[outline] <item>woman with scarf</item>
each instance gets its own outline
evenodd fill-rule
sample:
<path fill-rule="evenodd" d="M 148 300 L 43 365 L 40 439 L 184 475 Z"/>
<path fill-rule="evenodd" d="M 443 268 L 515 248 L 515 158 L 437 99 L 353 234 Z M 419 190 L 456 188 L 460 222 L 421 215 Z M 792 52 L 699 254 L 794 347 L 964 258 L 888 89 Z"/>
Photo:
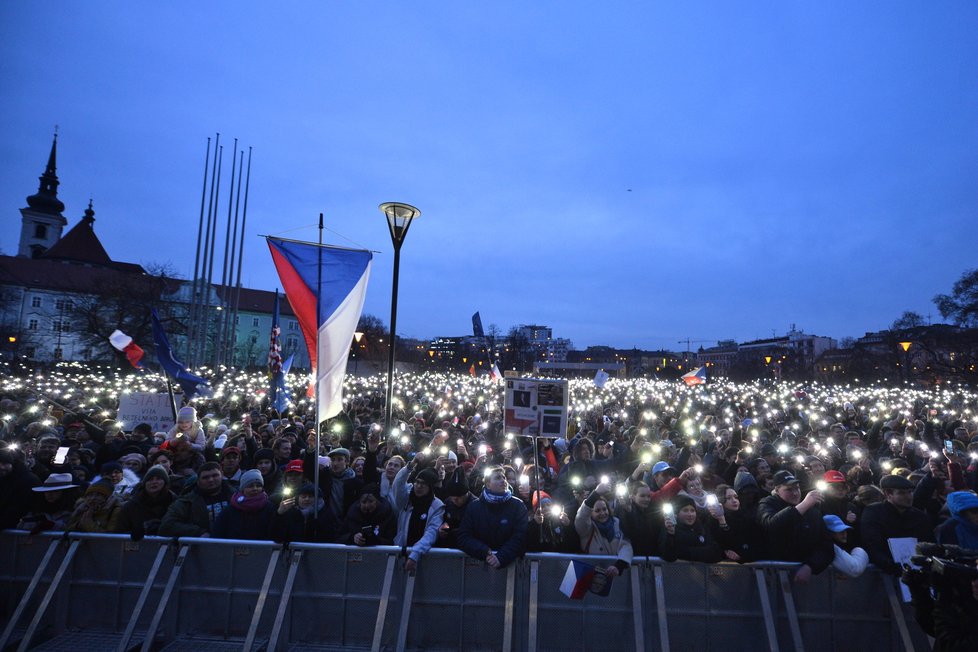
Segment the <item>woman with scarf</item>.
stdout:
<path fill-rule="evenodd" d="M 528 523 L 527 509 L 524 503 L 513 495 L 507 483 L 505 472 L 500 465 L 488 469 L 485 487 L 477 499 L 470 502 L 465 511 L 458 533 L 458 544 L 460 549 L 473 558 L 484 560 L 491 569 L 503 569 L 523 554 Z"/>
<path fill-rule="evenodd" d="M 972 550 L 978 550 L 978 495 L 970 491 L 955 491 L 947 495 L 947 504 L 951 517 L 939 526 L 935 532 L 936 541 L 943 545 L 955 545 Z"/>
<path fill-rule="evenodd" d="M 574 522 L 575 528 L 580 538 L 582 552 L 589 554 L 617 556 L 618 558 L 614 564 L 606 569 L 606 574 L 612 577 L 619 575 L 629 567 L 633 558 L 633 550 L 629 539 L 624 536 L 619 519 L 612 515 L 605 495 L 614 495 L 612 484 L 603 482 L 597 486 L 578 509 Z"/>
<path fill-rule="evenodd" d="M 397 531 L 394 541 L 394 546 L 399 546 L 406 557 L 405 570 L 410 573 L 415 573 L 420 556 L 429 551 L 436 541 L 444 518 L 445 506 L 434 494 L 434 487 L 439 482 L 438 474 L 433 468 L 427 467 L 418 472 L 410 486 L 407 480 L 411 467 L 404 467 L 398 472 L 393 485 L 393 503 L 397 516 Z"/>
<path fill-rule="evenodd" d="M 227 508 L 223 509 L 216 519 L 212 536 L 219 538 L 250 540 L 271 540 L 271 521 L 275 510 L 265 490 L 261 473 L 254 468 L 241 475 L 240 489 L 234 493 Z"/>
<path fill-rule="evenodd" d="M 142 481 L 135 489 L 130 500 L 123 505 L 115 532 L 130 533 L 133 540 L 140 540 L 146 535 L 156 535 L 161 521 L 176 496 L 170 489 L 170 476 L 162 466 L 156 465 L 147 471 Z"/>
<path fill-rule="evenodd" d="M 272 538 L 279 542 L 303 542 L 332 543 L 336 536 L 338 524 L 331 512 L 325 508 L 325 502 L 319 489 L 312 483 L 307 482 L 300 487 L 295 497 L 282 500 L 272 520 Z"/>

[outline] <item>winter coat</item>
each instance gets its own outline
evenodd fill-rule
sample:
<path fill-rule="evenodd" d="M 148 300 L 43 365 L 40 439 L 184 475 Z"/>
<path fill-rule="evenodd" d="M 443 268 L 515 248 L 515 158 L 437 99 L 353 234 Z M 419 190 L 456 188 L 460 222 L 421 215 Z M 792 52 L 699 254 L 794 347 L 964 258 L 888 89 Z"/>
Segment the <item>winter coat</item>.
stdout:
<path fill-rule="evenodd" d="M 660 512 L 653 504 L 644 510 L 632 503 L 630 509 L 617 509 L 623 532 L 632 544 L 634 555 L 643 556 L 653 556 L 657 554 L 659 535 L 662 521 Z"/>
<path fill-rule="evenodd" d="M 410 494 L 414 486 L 407 484 L 407 476 L 410 471 L 407 465 L 398 472 L 393 485 L 393 500 L 394 508 L 397 514 L 397 529 L 394 541 L 394 545 L 403 549 L 407 547 L 407 538 L 413 510 L 410 500 Z M 423 536 L 410 547 L 409 558 L 417 562 L 423 554 L 427 553 L 437 540 L 438 531 L 443 522 L 445 509 L 444 503 L 436 497 L 432 497 L 432 501 L 426 515 L 421 517 L 426 521 Z M 433 487 L 428 489 L 433 492 Z"/>
<path fill-rule="evenodd" d="M 769 495 L 761 500 L 757 509 L 757 520 L 764 533 L 768 556 L 774 560 L 799 562 L 809 566 L 814 574 L 819 574 L 831 564 L 833 557 L 832 543 L 818 509 L 812 507 L 803 514 L 793 506 L 776 495 Z"/>
<path fill-rule="evenodd" d="M 523 555 L 528 522 L 526 505 L 516 497 L 511 497 L 507 500 L 499 503 L 490 503 L 482 497 L 470 502 L 465 512 L 458 534 L 459 548 L 474 559 L 484 560 L 492 551 L 503 568 Z"/>
<path fill-rule="evenodd" d="M 213 537 L 218 538 L 248 540 L 272 540 L 271 528 L 272 520 L 275 509 L 273 503 L 265 496 L 264 504 L 257 510 L 247 510 L 239 507 L 240 501 L 247 500 L 239 493 L 235 493 L 228 505 L 216 518 L 212 532 Z"/>
<path fill-rule="evenodd" d="M 914 537 L 919 541 L 933 541 L 933 534 L 927 514 L 921 510 L 912 507 L 901 513 L 888 501 L 866 506 L 861 517 L 861 538 L 862 546 L 866 551 L 872 564 L 891 574 L 900 574 L 902 568 L 893 561 L 887 541 L 890 538 Z"/>
<path fill-rule="evenodd" d="M 704 525 L 698 515 L 696 521 L 691 526 L 681 522 L 676 522 L 674 534 L 670 534 L 665 527 L 660 531 L 659 554 L 665 561 L 674 561 L 678 559 L 697 562 L 712 563 L 719 562 L 723 557 L 721 550 L 714 539 L 709 528 Z"/>
<path fill-rule="evenodd" d="M 32 502 L 32 497 L 38 493 L 32 491 L 32 487 L 39 485 L 41 481 L 19 461 L 14 461 L 12 471 L 0 480 L 0 530 L 11 528 L 15 527 L 28 510 Z"/>
<path fill-rule="evenodd" d="M 335 541 L 339 524 L 323 503 L 323 508 L 318 510 L 318 518 L 314 518 L 314 514 L 305 515 L 298 507 L 293 507 L 284 514 L 275 513 L 272 518 L 272 539 L 278 542 L 300 542 L 331 543 Z"/>
<path fill-rule="evenodd" d="M 171 505 L 177 498 L 175 494 L 167 489 L 163 489 L 160 494 L 154 497 L 145 492 L 144 487 L 137 487 L 131 498 L 122 506 L 115 531 L 121 533 L 130 533 L 132 539 L 138 540 L 147 535 L 157 535 L 163 518 Z"/>
<path fill-rule="evenodd" d="M 191 445 L 195 451 L 203 452 L 206 444 L 206 433 L 200 420 L 194 422 L 190 430 L 182 435 Z M 165 438 L 168 442 L 176 439 L 179 431 L 176 423 L 167 433 Z"/>
<path fill-rule="evenodd" d="M 588 504 L 590 498 L 579 507 L 573 523 L 581 541 L 581 551 L 587 554 L 615 556 L 619 559 L 615 565 L 621 569 L 626 568 L 631 564 L 633 557 L 633 551 L 631 543 L 623 534 L 620 521 L 617 517 L 611 517 L 613 524 L 613 534 L 610 539 L 606 538 L 592 520 L 592 505 Z"/>
<path fill-rule="evenodd" d="M 75 510 L 67 522 L 66 530 L 74 532 L 99 533 L 113 533 L 118 531 L 118 523 L 122 504 L 117 495 L 113 494 L 107 498 L 102 506 L 95 511 L 90 508 L 84 497 L 79 500 Z"/>
<path fill-rule="evenodd" d="M 722 528 L 717 520 L 711 520 L 711 532 L 721 551 L 731 550 L 740 557 L 739 563 L 751 562 L 765 558 L 763 533 L 756 521 L 740 510 L 734 511 L 725 510 L 724 514 L 727 528 Z"/>
<path fill-rule="evenodd" d="M 371 535 L 368 539 L 368 545 L 392 545 L 396 533 L 397 521 L 392 505 L 387 500 L 380 500 L 374 512 L 366 515 L 360 508 L 360 503 L 356 502 L 349 508 L 341 529 L 337 536 L 336 542 L 354 546 L 353 537 L 367 527 L 371 527 Z"/>
<path fill-rule="evenodd" d="M 198 537 L 202 534 L 212 532 L 216 520 L 220 513 L 227 507 L 232 495 L 233 491 L 227 482 L 223 482 L 220 490 L 216 496 L 212 497 L 203 496 L 196 485 L 180 496 L 171 504 L 163 518 L 159 528 L 159 536 L 182 537 Z"/>

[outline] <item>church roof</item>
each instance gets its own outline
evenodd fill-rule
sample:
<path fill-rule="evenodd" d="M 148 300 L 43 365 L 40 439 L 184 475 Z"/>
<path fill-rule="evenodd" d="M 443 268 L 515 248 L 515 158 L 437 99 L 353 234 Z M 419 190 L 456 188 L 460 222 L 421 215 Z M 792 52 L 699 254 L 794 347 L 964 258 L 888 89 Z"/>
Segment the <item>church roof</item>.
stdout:
<path fill-rule="evenodd" d="M 145 273 L 144 269 L 139 265 L 131 263 L 123 263 L 112 261 L 94 231 L 94 211 L 91 200 L 84 216 L 80 221 L 49 249 L 42 254 L 41 258 L 55 260 L 113 268 L 132 273 Z"/>
<path fill-rule="evenodd" d="M 29 288 L 87 294 L 98 293 L 101 289 L 126 286 L 136 289 L 143 283 L 159 283 L 159 278 L 148 275 L 138 265 L 120 264 L 128 267 L 108 267 L 73 264 L 66 261 L 41 258 L 35 259 L 24 257 L 0 256 L 0 284 L 14 285 Z M 164 279 L 163 292 L 172 293 L 177 291 L 180 281 L 173 279 Z M 134 272 L 131 268 L 137 268 L 139 272 Z"/>

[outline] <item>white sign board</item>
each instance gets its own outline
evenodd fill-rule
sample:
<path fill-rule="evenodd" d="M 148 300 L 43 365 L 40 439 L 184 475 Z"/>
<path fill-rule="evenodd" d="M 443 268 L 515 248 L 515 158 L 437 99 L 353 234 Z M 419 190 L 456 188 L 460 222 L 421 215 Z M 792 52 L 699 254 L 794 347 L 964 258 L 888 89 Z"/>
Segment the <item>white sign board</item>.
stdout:
<path fill-rule="evenodd" d="M 117 420 L 123 424 L 123 428 L 127 432 L 140 423 L 148 423 L 152 428 L 154 432 L 165 432 L 171 429 L 174 423 L 172 402 L 168 393 L 133 392 L 120 395 L 120 399 Z"/>
<path fill-rule="evenodd" d="M 504 427 L 507 434 L 512 433 L 517 435 L 556 438 L 562 437 L 566 434 L 569 397 L 569 389 L 567 380 L 506 378 Z"/>

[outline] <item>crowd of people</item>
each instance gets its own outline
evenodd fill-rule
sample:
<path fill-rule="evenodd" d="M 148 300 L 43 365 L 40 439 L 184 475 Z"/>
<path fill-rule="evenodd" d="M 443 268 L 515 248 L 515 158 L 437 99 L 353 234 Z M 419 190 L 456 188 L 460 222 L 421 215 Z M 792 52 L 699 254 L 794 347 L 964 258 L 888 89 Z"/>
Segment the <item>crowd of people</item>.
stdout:
<path fill-rule="evenodd" d="M 51 372 L 7 377 L 0 387 L 0 527 L 164 536 L 341 543 L 352 546 L 395 545 L 404 551 L 404 567 L 413 572 L 431 547 L 456 548 L 494 568 L 505 568 L 526 551 L 610 555 L 617 560 L 604 571 L 612 577 L 627 569 L 637 555 L 711 563 L 777 560 L 797 563 L 793 581 L 803 583 L 830 568 L 857 577 L 870 563 L 892 574 L 901 572 L 888 547 L 889 538 L 908 537 L 978 550 L 978 395 L 963 386 L 926 388 L 710 382 L 697 387 L 645 379 L 611 379 L 601 388 L 586 380 L 571 380 L 568 428 L 563 438 L 531 440 L 506 431 L 503 386 L 492 379 L 450 374 L 400 375 L 396 382 L 393 424 L 385 424 L 383 377 L 347 377 L 344 412 L 323 424 L 318 451 L 312 401 L 303 397 L 282 415 L 269 409 L 263 373 L 226 372 L 210 395 L 179 408 L 174 428 L 162 433 L 143 423 L 127 429 L 113 419 L 121 393 L 154 389 L 154 377 L 64 365 Z M 293 396 L 303 395 L 304 378 L 292 377 Z"/>

